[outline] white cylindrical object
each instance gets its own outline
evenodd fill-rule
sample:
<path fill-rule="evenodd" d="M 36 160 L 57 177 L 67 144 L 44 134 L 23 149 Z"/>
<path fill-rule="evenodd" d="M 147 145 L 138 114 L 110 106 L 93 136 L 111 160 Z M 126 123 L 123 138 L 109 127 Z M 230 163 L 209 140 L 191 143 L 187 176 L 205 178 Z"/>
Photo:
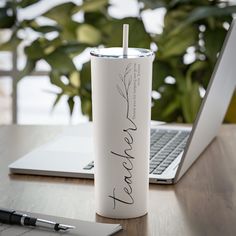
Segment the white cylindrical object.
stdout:
<path fill-rule="evenodd" d="M 129 26 L 128 24 L 124 24 L 123 27 L 123 45 L 122 43 L 123 51 L 123 55 L 126 56 L 128 51 L 128 47 L 129 31 Z"/>
<path fill-rule="evenodd" d="M 95 167 L 95 202 L 96 212 L 100 215 L 112 218 L 132 218 L 141 216 L 147 214 L 148 196 L 148 183 L 150 136 L 151 93 L 152 75 L 152 64 L 154 57 L 153 51 L 143 49 L 129 48 L 126 56 L 124 57 L 122 48 L 106 48 L 94 50 L 91 54 L 92 94 L 93 116 L 93 131 L 94 145 Z"/>

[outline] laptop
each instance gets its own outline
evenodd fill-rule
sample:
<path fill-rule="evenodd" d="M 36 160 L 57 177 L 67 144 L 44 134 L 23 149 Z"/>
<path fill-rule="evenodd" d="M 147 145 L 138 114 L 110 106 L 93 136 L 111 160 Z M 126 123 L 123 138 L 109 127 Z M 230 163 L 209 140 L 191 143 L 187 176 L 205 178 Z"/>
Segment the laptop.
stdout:
<path fill-rule="evenodd" d="M 150 153 L 149 182 L 161 184 L 174 184 L 182 177 L 216 136 L 223 120 L 235 88 L 236 84 L 236 68 L 235 64 L 236 58 L 236 21 L 233 20 L 215 67 L 204 98 L 192 128 L 191 127 L 170 125 L 151 125 L 151 129 L 150 136 L 151 140 Z M 94 178 L 94 166 L 92 149 L 92 124 L 88 123 L 67 129 L 54 139 L 36 149 L 9 165 L 10 173 L 42 175 L 67 177 L 90 178 Z"/>

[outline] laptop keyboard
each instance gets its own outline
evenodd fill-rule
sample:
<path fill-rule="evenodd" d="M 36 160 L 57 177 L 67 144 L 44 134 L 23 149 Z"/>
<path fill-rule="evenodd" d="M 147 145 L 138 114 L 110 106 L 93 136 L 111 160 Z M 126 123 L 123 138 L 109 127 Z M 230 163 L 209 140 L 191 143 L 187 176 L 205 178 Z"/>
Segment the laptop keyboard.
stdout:
<path fill-rule="evenodd" d="M 189 136 L 189 132 L 187 131 L 164 130 L 159 130 L 153 129 L 152 131 L 151 129 L 150 159 L 149 170 L 149 174 L 157 174 L 159 175 L 163 173 L 169 166 L 179 155 L 184 149 L 186 145 L 187 140 Z"/>
<path fill-rule="evenodd" d="M 179 155 L 184 149 L 189 136 L 190 131 L 181 131 L 175 130 L 159 129 L 161 130 L 155 129 L 151 129 L 150 155 L 149 174 L 155 174 L 159 175 L 163 173 L 169 166 Z M 92 161 L 86 165 L 83 169 L 86 170 L 91 170 L 94 166 L 94 161 Z"/>

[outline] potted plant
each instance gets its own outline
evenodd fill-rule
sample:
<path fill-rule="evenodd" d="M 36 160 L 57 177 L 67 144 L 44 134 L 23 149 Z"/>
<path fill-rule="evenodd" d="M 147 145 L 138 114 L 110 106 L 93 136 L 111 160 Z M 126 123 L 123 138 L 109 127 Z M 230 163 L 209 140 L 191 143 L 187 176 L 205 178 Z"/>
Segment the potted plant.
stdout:
<path fill-rule="evenodd" d="M 174 122 L 183 122 L 190 123 L 194 121 L 205 90 L 207 86 L 219 52 L 232 19 L 232 15 L 236 10 L 236 6 L 230 5 L 230 1 L 207 0 L 193 1 L 173 0 L 139 0 L 139 16 L 117 19 L 109 14 L 109 0 L 86 0 L 80 5 L 70 2 L 57 5 L 33 19 L 19 19 L 18 14 L 20 9 L 26 9 L 40 2 L 40 0 L 21 0 L 17 1 L 6 1 L 5 5 L 0 8 L 0 28 L 10 29 L 11 33 L 10 39 L 0 45 L 0 50 L 14 50 L 24 39 L 22 32 L 29 29 L 37 33 L 38 37 L 23 48 L 27 58 L 27 62 L 24 69 L 18 74 L 18 80 L 31 73 L 39 60 L 45 60 L 51 67 L 49 77 L 52 84 L 60 88 L 60 92 L 56 96 L 53 106 L 57 104 L 62 96 L 67 96 L 71 115 L 74 108 L 74 97 L 79 96 L 81 100 L 82 113 L 86 115 L 91 119 L 92 115 L 91 96 L 90 65 L 89 61 L 84 63 L 80 69 L 72 59 L 88 48 L 100 46 L 110 47 L 119 46 L 122 36 L 122 25 L 127 22 L 130 26 L 130 43 L 133 47 L 156 48 L 156 57 L 154 62 L 152 110 L 152 119 Z M 160 35 L 146 32 L 142 17 L 143 10 L 165 8 L 163 31 Z M 225 121 L 235 122 L 235 97 L 234 96 Z M 73 16 L 79 12 L 83 12 L 83 20 L 76 21 Z M 50 23 L 40 24 L 39 18 L 50 19 Z M 48 35 L 55 31 L 55 37 L 49 39 Z M 190 53 L 191 59 L 187 60 Z"/>

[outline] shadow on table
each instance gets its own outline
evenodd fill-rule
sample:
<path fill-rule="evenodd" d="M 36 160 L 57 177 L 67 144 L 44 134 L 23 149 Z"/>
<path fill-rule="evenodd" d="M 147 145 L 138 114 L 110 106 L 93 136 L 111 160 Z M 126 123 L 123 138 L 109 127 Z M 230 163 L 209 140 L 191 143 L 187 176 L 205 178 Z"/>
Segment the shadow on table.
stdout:
<path fill-rule="evenodd" d="M 118 236 L 124 235 L 125 236 L 140 235 L 141 236 L 149 235 L 148 232 L 148 215 L 144 215 L 144 216 L 132 219 L 112 219 L 103 217 L 96 214 L 96 222 L 102 223 L 106 223 L 121 224 L 123 229 L 123 230 L 116 234 Z"/>

